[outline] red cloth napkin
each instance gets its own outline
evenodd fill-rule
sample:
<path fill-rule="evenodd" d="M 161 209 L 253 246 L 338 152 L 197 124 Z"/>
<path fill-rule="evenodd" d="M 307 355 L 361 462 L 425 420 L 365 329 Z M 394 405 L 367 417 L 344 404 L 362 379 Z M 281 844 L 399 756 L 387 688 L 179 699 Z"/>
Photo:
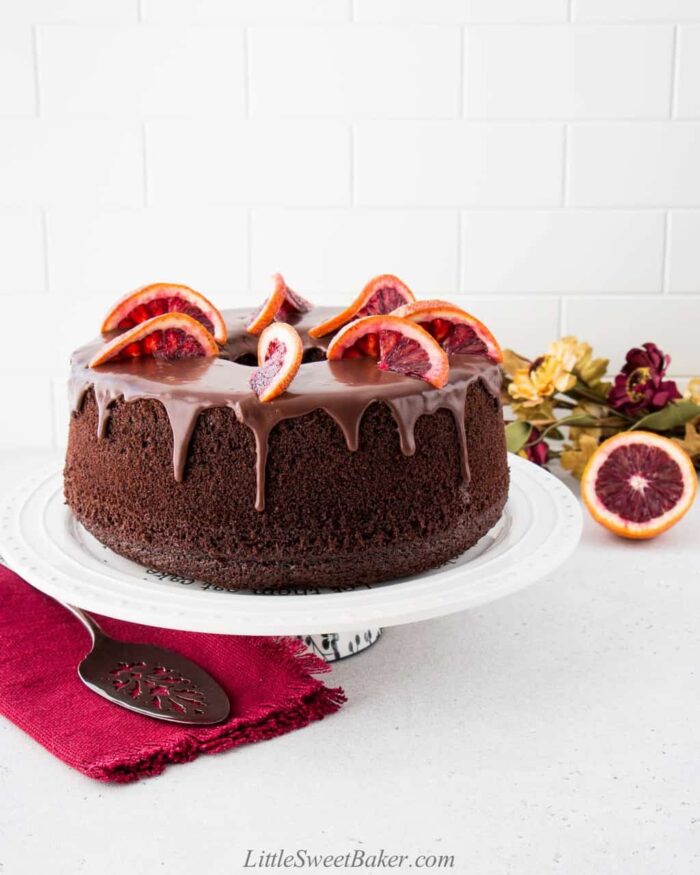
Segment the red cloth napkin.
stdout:
<path fill-rule="evenodd" d="M 89 634 L 67 610 L 0 565 L 0 712 L 56 756 L 90 777 L 103 781 L 126 782 L 160 774 L 169 763 L 188 762 L 202 753 L 216 753 L 244 744 L 278 736 L 335 712 L 346 699 L 341 688 L 327 689 L 313 674 L 329 670 L 327 665 L 297 640 L 178 632 L 97 617 L 106 634 L 126 641 L 155 644 L 178 651 L 212 674 L 227 692 L 231 703 L 231 715 L 224 723 L 210 727 L 180 726 L 133 713 L 113 704 L 86 688 L 77 676 L 77 665 L 90 649 Z"/>

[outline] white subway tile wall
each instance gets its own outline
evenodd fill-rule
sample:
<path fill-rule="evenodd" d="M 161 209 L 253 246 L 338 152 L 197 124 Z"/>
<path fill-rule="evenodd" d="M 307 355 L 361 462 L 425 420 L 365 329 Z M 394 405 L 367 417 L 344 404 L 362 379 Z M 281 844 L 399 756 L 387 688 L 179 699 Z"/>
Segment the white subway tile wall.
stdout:
<path fill-rule="evenodd" d="M 669 122 L 641 122 L 637 124 L 605 123 L 571 125 L 568 175 L 571 206 L 671 207 L 697 206 L 700 200 L 700 123 L 680 121 Z"/>
<path fill-rule="evenodd" d="M 459 28 L 436 26 L 406 26 L 346 24 L 327 27 L 298 26 L 250 27 L 248 37 L 250 112 L 254 118 L 338 118 L 347 119 L 456 118 L 460 113 L 462 37 Z"/>
<path fill-rule="evenodd" d="M 280 269 L 300 292 L 320 303 L 344 303 L 376 272 L 395 271 L 422 295 L 445 296 L 476 312 L 508 346 L 535 355 L 560 332 L 575 332 L 619 364 L 628 345 L 653 339 L 673 354 L 672 372 L 680 378 L 700 371 L 700 0 L 17 0 L 0 2 L 0 297 L 4 325 L 22 325 L 32 313 L 32 356 L 21 331 L 9 331 L 0 347 L 0 398 L 22 407 L 22 415 L 0 423 L 0 447 L 61 445 L 65 431 L 64 377 L 70 350 L 93 333 L 110 301 L 133 286 L 160 279 L 189 283 L 225 306 L 252 305 L 268 291 L 270 274 Z"/>
<path fill-rule="evenodd" d="M 52 25 L 37 27 L 41 112 L 48 118 L 79 118 L 203 116 L 215 117 L 222 112 L 242 118 L 246 99 L 245 90 L 244 37 L 242 28 L 226 26 L 180 26 L 138 24 L 71 27 Z"/>
<path fill-rule="evenodd" d="M 668 290 L 672 292 L 690 292 L 700 293 L 700 211 L 676 211 L 671 214 L 670 219 L 668 242 Z"/>
<path fill-rule="evenodd" d="M 349 170 L 351 147 L 350 134 L 345 125 L 336 122 L 316 121 L 238 121 L 205 120 L 201 121 L 146 121 L 146 160 L 148 171 L 148 202 L 157 205 L 248 205 L 333 206 L 350 204 L 351 194 Z"/>
<path fill-rule="evenodd" d="M 88 212 L 82 209 L 48 209 L 47 214 L 48 249 L 52 253 L 49 282 L 57 295 L 86 300 L 98 297 L 105 308 L 125 291 L 143 284 L 144 277 L 176 280 L 186 284 L 206 288 L 215 299 L 247 290 L 248 226 L 246 211 L 233 207 L 199 207 L 185 211 L 171 206 L 134 209 L 94 209 Z"/>
<path fill-rule="evenodd" d="M 419 208 L 423 206 L 511 206 L 556 205 L 562 202 L 564 126 L 556 124 L 514 124 L 443 121 L 368 122 L 357 124 L 355 130 L 355 174 L 356 199 L 359 204 L 384 205 Z"/>
<path fill-rule="evenodd" d="M 45 237 L 41 211 L 36 209 L 14 208 L 0 208 L 0 238 L 3 242 L 0 248 L 0 307 L 8 294 L 30 294 L 46 291 L 45 248 Z"/>
<path fill-rule="evenodd" d="M 659 290 L 663 275 L 665 219 L 662 211 L 540 211 L 523 210 L 466 213 L 463 222 L 464 259 L 463 288 L 470 292 L 516 292 L 527 295 L 534 290 L 553 294 L 623 292 L 635 294 L 655 292 Z"/>
<path fill-rule="evenodd" d="M 47 207 L 52 206 L 69 206 L 78 202 L 88 212 L 97 205 L 136 206 L 144 203 L 144 169 L 141 125 L 137 121 L 26 119 L 0 118 L 0 205 Z"/>
<path fill-rule="evenodd" d="M 675 114 L 680 118 L 700 118 L 700 89 L 697 84 L 700 79 L 700 25 L 684 27 L 679 33 L 677 50 L 678 54 L 677 68 L 678 76 L 675 106 Z"/>
<path fill-rule="evenodd" d="M 528 26 L 474 26 L 467 30 L 465 57 L 465 104 L 468 117 L 484 118 L 551 119 L 600 119 L 667 118 L 670 110 L 674 32 L 672 26 L 613 25 L 602 27 L 595 25 L 534 27 Z"/>
<path fill-rule="evenodd" d="M 101 23 L 136 22 L 139 18 L 139 0 L 64 0 L 22 0 L 18 2 L 11 0 L 4 0 L 0 7 L 0 19 L 2 23 L 16 23 L 28 25 L 61 22 L 74 24 Z"/>
<path fill-rule="evenodd" d="M 34 116 L 36 109 L 36 98 L 37 90 L 35 86 L 32 31 L 28 28 L 15 26 L 0 27 L 0 116 Z"/>
<path fill-rule="evenodd" d="M 459 234 L 457 217 L 452 210 L 427 210 L 357 209 L 333 210 L 254 210 L 251 227 L 252 245 L 251 270 L 253 288 L 264 290 L 269 283 L 269 260 L 271 251 L 275 252 L 292 287 L 302 289 L 314 299 L 350 302 L 349 289 L 359 292 L 368 278 L 390 270 L 402 277 L 410 277 L 411 286 L 417 294 L 432 295 L 436 288 L 453 297 L 458 291 Z"/>

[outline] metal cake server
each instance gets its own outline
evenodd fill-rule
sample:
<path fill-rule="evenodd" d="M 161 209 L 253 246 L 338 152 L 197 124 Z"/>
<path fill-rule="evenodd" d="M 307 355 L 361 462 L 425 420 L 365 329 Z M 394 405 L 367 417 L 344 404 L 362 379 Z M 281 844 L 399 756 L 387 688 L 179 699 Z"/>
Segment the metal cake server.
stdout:
<path fill-rule="evenodd" d="M 125 708 L 158 719 L 185 724 L 209 725 L 221 722 L 229 715 L 230 705 L 227 694 L 211 676 L 193 662 L 178 653 L 152 645 L 126 643 L 108 637 L 90 615 L 75 606 L 64 604 L 81 622 L 90 633 L 93 645 L 91 650 L 78 666 L 79 677 L 91 690 Z"/>

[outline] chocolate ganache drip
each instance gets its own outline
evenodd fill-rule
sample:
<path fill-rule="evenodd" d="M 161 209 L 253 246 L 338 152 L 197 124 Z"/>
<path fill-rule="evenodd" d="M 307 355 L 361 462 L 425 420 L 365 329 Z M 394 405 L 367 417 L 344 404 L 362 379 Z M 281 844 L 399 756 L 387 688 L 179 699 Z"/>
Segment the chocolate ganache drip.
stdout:
<path fill-rule="evenodd" d="M 126 402 L 145 399 L 160 401 L 167 413 L 173 433 L 173 468 L 176 481 L 183 479 L 189 443 L 200 413 L 210 407 L 230 407 L 239 421 L 253 431 L 257 455 L 256 510 L 265 510 L 265 474 L 269 434 L 281 420 L 303 416 L 315 410 L 322 409 L 340 426 L 349 451 L 358 450 L 360 425 L 364 412 L 374 401 L 387 404 L 397 424 L 402 453 L 411 456 L 415 451 L 415 425 L 420 416 L 445 408 L 452 412 L 460 441 L 464 480 L 470 480 L 464 420 L 466 397 L 469 386 L 478 379 L 496 399 L 502 383 L 499 366 L 480 358 L 469 356 L 451 356 L 449 381 L 441 390 L 419 380 L 380 370 L 372 359 L 313 361 L 303 365 L 287 391 L 271 402 L 261 403 L 248 385 L 250 367 L 237 361 L 255 356 L 258 338 L 247 333 L 244 326 L 248 310 L 232 310 L 223 312 L 230 336 L 219 358 L 195 358 L 171 361 L 146 357 L 89 368 L 88 363 L 105 341 L 102 337 L 77 350 L 71 359 L 70 398 L 72 412 L 80 409 L 86 390 L 93 388 L 98 410 L 98 437 L 105 437 L 111 403 L 121 397 Z M 317 340 L 308 336 L 308 329 L 336 312 L 329 308 L 315 308 L 296 322 L 305 350 L 324 350 L 330 338 Z"/>

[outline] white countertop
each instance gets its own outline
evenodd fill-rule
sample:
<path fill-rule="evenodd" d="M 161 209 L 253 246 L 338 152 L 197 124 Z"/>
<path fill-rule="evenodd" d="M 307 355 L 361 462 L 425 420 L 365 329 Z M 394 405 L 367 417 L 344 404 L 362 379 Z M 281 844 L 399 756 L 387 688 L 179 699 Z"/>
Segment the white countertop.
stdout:
<path fill-rule="evenodd" d="M 169 768 L 163 776 L 124 786 L 103 785 L 74 772 L 5 720 L 0 719 L 0 871 L 3 875 L 101 873 L 243 873 L 247 850 L 345 854 L 357 848 L 373 853 L 453 855 L 455 872 L 488 875 L 692 873 L 700 871 L 700 705 L 697 674 L 700 666 L 700 503 L 685 520 L 655 542 L 624 542 L 605 532 L 587 517 L 582 542 L 572 558 L 559 571 L 521 592 L 475 610 L 434 621 L 390 629 L 370 651 L 335 666 L 327 682 L 344 686 L 350 701 L 337 715 L 281 738 Z M 0 489 L 7 489 L 41 455 L 4 453 L 0 461 Z"/>

